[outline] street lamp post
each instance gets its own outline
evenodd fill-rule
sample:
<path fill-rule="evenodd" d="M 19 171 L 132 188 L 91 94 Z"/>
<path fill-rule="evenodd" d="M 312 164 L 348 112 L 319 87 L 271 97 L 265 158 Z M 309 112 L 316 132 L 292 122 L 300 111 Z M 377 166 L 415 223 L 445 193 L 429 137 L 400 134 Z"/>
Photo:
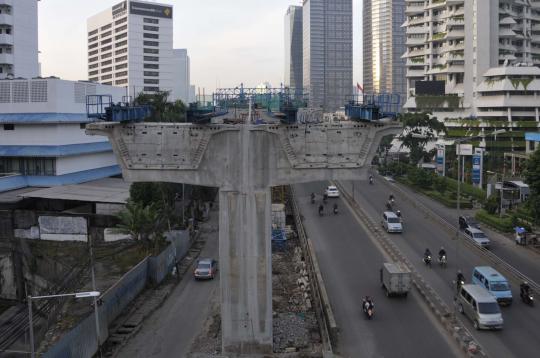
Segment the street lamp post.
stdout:
<path fill-rule="evenodd" d="M 53 298 L 71 297 L 80 298 L 94 298 L 99 296 L 101 292 L 95 291 L 90 291 L 88 292 L 83 292 L 62 294 L 41 296 L 32 296 L 28 295 L 27 298 L 29 314 L 29 334 L 30 338 L 31 358 L 35 358 L 34 334 L 33 327 L 32 301 L 33 300 Z"/>

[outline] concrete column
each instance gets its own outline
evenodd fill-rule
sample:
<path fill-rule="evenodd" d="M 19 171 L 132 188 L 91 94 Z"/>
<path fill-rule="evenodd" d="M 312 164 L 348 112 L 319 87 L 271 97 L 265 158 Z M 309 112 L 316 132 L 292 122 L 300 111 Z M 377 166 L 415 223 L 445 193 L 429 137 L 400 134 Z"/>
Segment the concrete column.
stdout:
<path fill-rule="evenodd" d="M 271 195 L 270 188 L 258 190 L 246 189 L 247 192 L 220 190 L 219 196 L 220 204 L 219 237 L 222 337 L 223 354 L 251 356 L 257 354 L 272 354 L 272 313 L 271 250 Z"/>

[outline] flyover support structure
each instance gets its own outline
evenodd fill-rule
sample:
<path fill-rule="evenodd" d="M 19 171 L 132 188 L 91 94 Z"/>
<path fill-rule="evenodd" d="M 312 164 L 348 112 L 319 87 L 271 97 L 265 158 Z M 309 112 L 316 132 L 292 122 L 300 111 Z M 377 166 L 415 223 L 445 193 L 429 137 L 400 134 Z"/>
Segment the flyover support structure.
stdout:
<path fill-rule="evenodd" d="M 367 178 L 367 171 L 381 138 L 386 135 L 400 133 L 401 125 L 397 123 L 357 123 L 351 122 L 281 125 L 207 125 L 164 123 L 135 123 L 126 124 L 102 122 L 87 125 L 87 134 L 108 136 L 123 172 L 124 180 L 131 182 L 173 182 L 218 187 L 220 200 L 219 241 L 222 341 L 223 354 L 229 356 L 253 356 L 272 353 L 271 213 L 271 197 L 270 190 L 271 186 L 326 180 L 355 180 Z"/>

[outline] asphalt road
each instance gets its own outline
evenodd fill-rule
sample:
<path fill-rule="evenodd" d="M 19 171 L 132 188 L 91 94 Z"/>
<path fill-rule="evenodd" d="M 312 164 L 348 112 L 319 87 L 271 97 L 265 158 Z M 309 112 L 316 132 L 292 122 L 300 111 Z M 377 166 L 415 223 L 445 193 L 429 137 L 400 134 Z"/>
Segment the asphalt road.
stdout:
<path fill-rule="evenodd" d="M 334 313 L 340 330 L 340 335 L 337 350 L 344 357 L 453 357 L 461 354 L 434 320 L 414 291 L 406 298 L 387 298 L 384 294 L 379 282 L 379 269 L 385 260 L 381 252 L 371 240 L 353 214 L 341 199 L 329 199 L 326 215 L 320 218 L 317 209 L 321 196 L 316 204 L 310 204 L 310 192 L 322 193 L 325 183 L 312 183 L 295 186 L 296 198 L 303 217 L 307 234 L 313 242 Z M 368 321 L 364 316 L 361 309 L 361 298 L 367 294 L 374 298 L 375 307 L 374 320 Z M 337 216 L 329 213 L 334 202 L 338 203 L 340 212 Z"/>
<path fill-rule="evenodd" d="M 468 282 L 470 282 L 473 266 L 490 265 L 477 251 L 463 245 L 462 240 L 455 240 L 455 236 L 448 233 L 441 228 L 439 224 L 427 218 L 400 195 L 396 195 L 396 206 L 403 212 L 404 228 L 404 233 L 391 235 L 396 244 L 449 306 L 453 308 L 454 287 L 452 282 L 455 278 L 457 269 L 462 270 Z M 515 302 L 509 307 L 502 308 L 503 317 L 506 325 L 502 331 L 475 331 L 467 317 L 462 320 L 491 357 L 521 357 L 536 356 L 540 350 L 539 330 L 540 326 L 540 313 L 538 307 L 530 307 L 522 303 L 519 298 L 519 287 L 514 283 L 512 289 Z M 384 209 L 384 205 L 391 191 L 388 185 L 381 182 L 381 178 L 377 177 L 374 185 L 368 185 L 364 182 L 356 182 L 355 187 L 355 193 L 356 201 L 362 205 L 373 218 L 379 219 Z M 530 253 L 513 253 L 512 250 L 523 250 L 521 248 L 496 242 L 493 249 L 496 254 L 507 259 L 512 258 L 509 263 L 515 266 L 528 268 L 530 275 L 537 275 L 540 270 L 540 265 L 536 257 L 536 263 L 531 263 Z M 422 255 L 427 246 L 435 256 L 441 246 L 445 246 L 448 256 L 448 266 L 445 270 L 434 265 L 432 269 L 425 267 L 422 261 Z M 410 197 L 414 200 L 425 200 L 417 194 Z M 349 182 L 348 187 L 352 189 Z"/>
<path fill-rule="evenodd" d="M 192 342 L 201 329 L 204 321 L 208 314 L 213 296 L 219 295 L 219 278 L 207 281 L 194 281 L 189 270 L 182 281 L 173 291 L 161 307 L 152 314 L 144 323 L 142 328 L 117 355 L 121 358 L 146 357 L 160 358 L 179 357 L 185 357 L 189 352 Z M 218 230 L 207 234 L 206 243 L 199 257 L 218 257 Z M 214 209 L 211 213 L 211 220 L 203 225 L 209 224 L 216 228 L 218 224 L 218 211 Z"/>

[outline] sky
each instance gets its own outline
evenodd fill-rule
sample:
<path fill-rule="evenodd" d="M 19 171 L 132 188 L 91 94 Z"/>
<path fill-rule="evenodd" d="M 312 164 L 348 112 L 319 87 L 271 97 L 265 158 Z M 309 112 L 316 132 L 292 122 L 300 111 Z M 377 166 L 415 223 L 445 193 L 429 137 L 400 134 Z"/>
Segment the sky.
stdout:
<path fill-rule="evenodd" d="M 248 86 L 255 86 L 260 83 L 268 82 L 277 88 L 283 82 L 284 70 L 284 16 L 288 5 L 301 5 L 302 0 L 163 0 L 159 2 L 173 5 L 174 48 L 187 48 L 191 61 L 191 82 L 202 91 L 203 87 L 209 94 L 217 87 L 234 87 L 242 83 Z M 87 40 L 86 19 L 121 1 L 119 0 L 41 0 L 39 4 L 39 48 L 43 76 L 55 76 L 70 80 L 87 80 Z M 354 10 L 354 76 L 352 83 L 361 82 L 361 0 L 353 0 Z"/>

